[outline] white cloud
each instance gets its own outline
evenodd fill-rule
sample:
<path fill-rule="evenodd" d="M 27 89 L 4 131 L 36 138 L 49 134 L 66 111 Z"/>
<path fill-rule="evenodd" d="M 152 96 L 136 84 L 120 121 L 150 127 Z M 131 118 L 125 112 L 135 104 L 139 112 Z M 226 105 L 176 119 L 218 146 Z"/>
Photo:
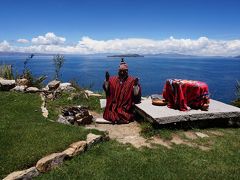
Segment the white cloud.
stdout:
<path fill-rule="evenodd" d="M 18 39 L 17 42 L 19 43 L 23 43 L 24 44 L 29 43 L 29 40 L 25 39 Z"/>
<path fill-rule="evenodd" d="M 32 41 L 33 44 L 40 45 L 55 45 L 62 44 L 67 40 L 63 37 L 60 37 L 55 35 L 54 33 L 50 32 L 48 33 L 46 33 L 45 36 L 38 36 L 37 38 L 33 38 Z"/>
<path fill-rule="evenodd" d="M 11 51 L 11 47 L 9 43 L 5 40 L 2 42 L 0 42 L 0 51 Z"/>
<path fill-rule="evenodd" d="M 172 37 L 166 39 L 160 40 L 149 39 L 139 38 L 115 39 L 107 40 L 96 40 L 89 37 L 82 37 L 78 43 L 74 45 L 68 45 L 64 42 L 67 40 L 63 37 L 59 37 L 52 33 L 48 33 L 43 36 L 39 36 L 32 39 L 32 43 L 27 46 L 18 46 L 10 45 L 7 41 L 3 41 L 0 45 L 0 51 L 14 51 L 34 53 L 58 53 L 83 54 L 106 53 L 130 53 L 147 54 L 170 53 L 176 53 L 193 55 L 210 56 L 234 56 L 240 54 L 240 39 L 230 40 L 216 40 L 210 39 L 206 37 L 201 37 L 197 39 L 179 39 Z"/>

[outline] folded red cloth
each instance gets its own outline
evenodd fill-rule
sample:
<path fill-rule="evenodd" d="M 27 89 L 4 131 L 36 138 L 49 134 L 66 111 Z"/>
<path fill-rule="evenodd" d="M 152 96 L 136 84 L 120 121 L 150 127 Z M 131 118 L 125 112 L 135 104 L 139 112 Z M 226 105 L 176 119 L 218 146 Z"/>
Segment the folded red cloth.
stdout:
<path fill-rule="evenodd" d="M 209 95 L 208 86 L 206 83 L 198 81 L 187 80 L 175 79 L 168 79 L 165 84 L 163 92 L 163 96 L 168 102 L 168 106 L 169 108 L 178 109 L 182 111 L 184 111 L 188 110 L 188 106 L 189 107 L 193 109 L 200 109 L 204 106 L 203 105 L 209 102 Z"/>

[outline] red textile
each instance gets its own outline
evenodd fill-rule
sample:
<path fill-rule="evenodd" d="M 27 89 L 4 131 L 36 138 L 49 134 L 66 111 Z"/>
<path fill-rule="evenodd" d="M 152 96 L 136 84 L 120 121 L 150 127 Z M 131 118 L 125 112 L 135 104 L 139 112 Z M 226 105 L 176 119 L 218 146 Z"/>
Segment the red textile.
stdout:
<path fill-rule="evenodd" d="M 114 123 L 127 123 L 133 120 L 133 107 L 136 101 L 135 97 L 133 93 L 134 80 L 136 80 L 132 77 L 129 77 L 124 81 L 121 83 L 118 77 L 119 76 L 111 76 L 109 80 L 109 88 L 108 92 L 106 92 L 107 97 L 107 101 L 105 110 L 103 116 L 103 118 Z M 140 93 L 138 94 L 141 94 L 141 90 L 140 88 Z"/>
<path fill-rule="evenodd" d="M 195 109 L 200 109 L 204 104 L 208 103 L 209 99 L 209 95 L 208 86 L 206 83 L 198 81 L 187 80 L 175 79 L 168 79 L 165 84 L 163 92 L 163 96 L 168 102 L 168 106 L 169 108 L 178 109 L 182 111 L 184 111 L 188 110 L 188 107 Z"/>

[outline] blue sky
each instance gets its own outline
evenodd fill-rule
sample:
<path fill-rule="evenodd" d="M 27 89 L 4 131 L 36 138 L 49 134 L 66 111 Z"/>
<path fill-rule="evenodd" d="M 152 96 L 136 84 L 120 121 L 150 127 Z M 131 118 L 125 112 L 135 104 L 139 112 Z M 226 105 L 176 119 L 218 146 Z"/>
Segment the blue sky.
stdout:
<path fill-rule="evenodd" d="M 43 36 L 50 32 L 57 36 L 66 38 L 65 45 L 69 45 L 78 43 L 82 37 L 89 37 L 94 40 L 99 41 L 106 41 L 114 39 L 123 39 L 134 38 L 160 40 L 168 39 L 172 36 L 176 39 L 187 39 L 196 40 L 201 37 L 206 37 L 218 41 L 240 40 L 240 0 L 168 0 L 164 1 L 158 0 L 123 0 L 119 1 L 109 0 L 18 0 L 0 0 L 0 42 L 6 41 L 10 45 L 20 46 L 15 42 L 21 38 L 30 40 L 39 36 Z M 23 44 L 23 47 L 29 45 Z"/>

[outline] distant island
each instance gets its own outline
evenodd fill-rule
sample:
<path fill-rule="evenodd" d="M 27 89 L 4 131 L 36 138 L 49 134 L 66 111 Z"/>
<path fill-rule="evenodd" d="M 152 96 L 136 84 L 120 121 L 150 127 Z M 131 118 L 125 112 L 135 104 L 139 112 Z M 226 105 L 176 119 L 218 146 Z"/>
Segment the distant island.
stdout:
<path fill-rule="evenodd" d="M 109 55 L 106 57 L 145 57 L 143 55 L 135 54 L 122 54 L 118 55 Z"/>
<path fill-rule="evenodd" d="M 235 56 L 235 58 L 240 58 L 240 54 L 239 56 Z"/>

